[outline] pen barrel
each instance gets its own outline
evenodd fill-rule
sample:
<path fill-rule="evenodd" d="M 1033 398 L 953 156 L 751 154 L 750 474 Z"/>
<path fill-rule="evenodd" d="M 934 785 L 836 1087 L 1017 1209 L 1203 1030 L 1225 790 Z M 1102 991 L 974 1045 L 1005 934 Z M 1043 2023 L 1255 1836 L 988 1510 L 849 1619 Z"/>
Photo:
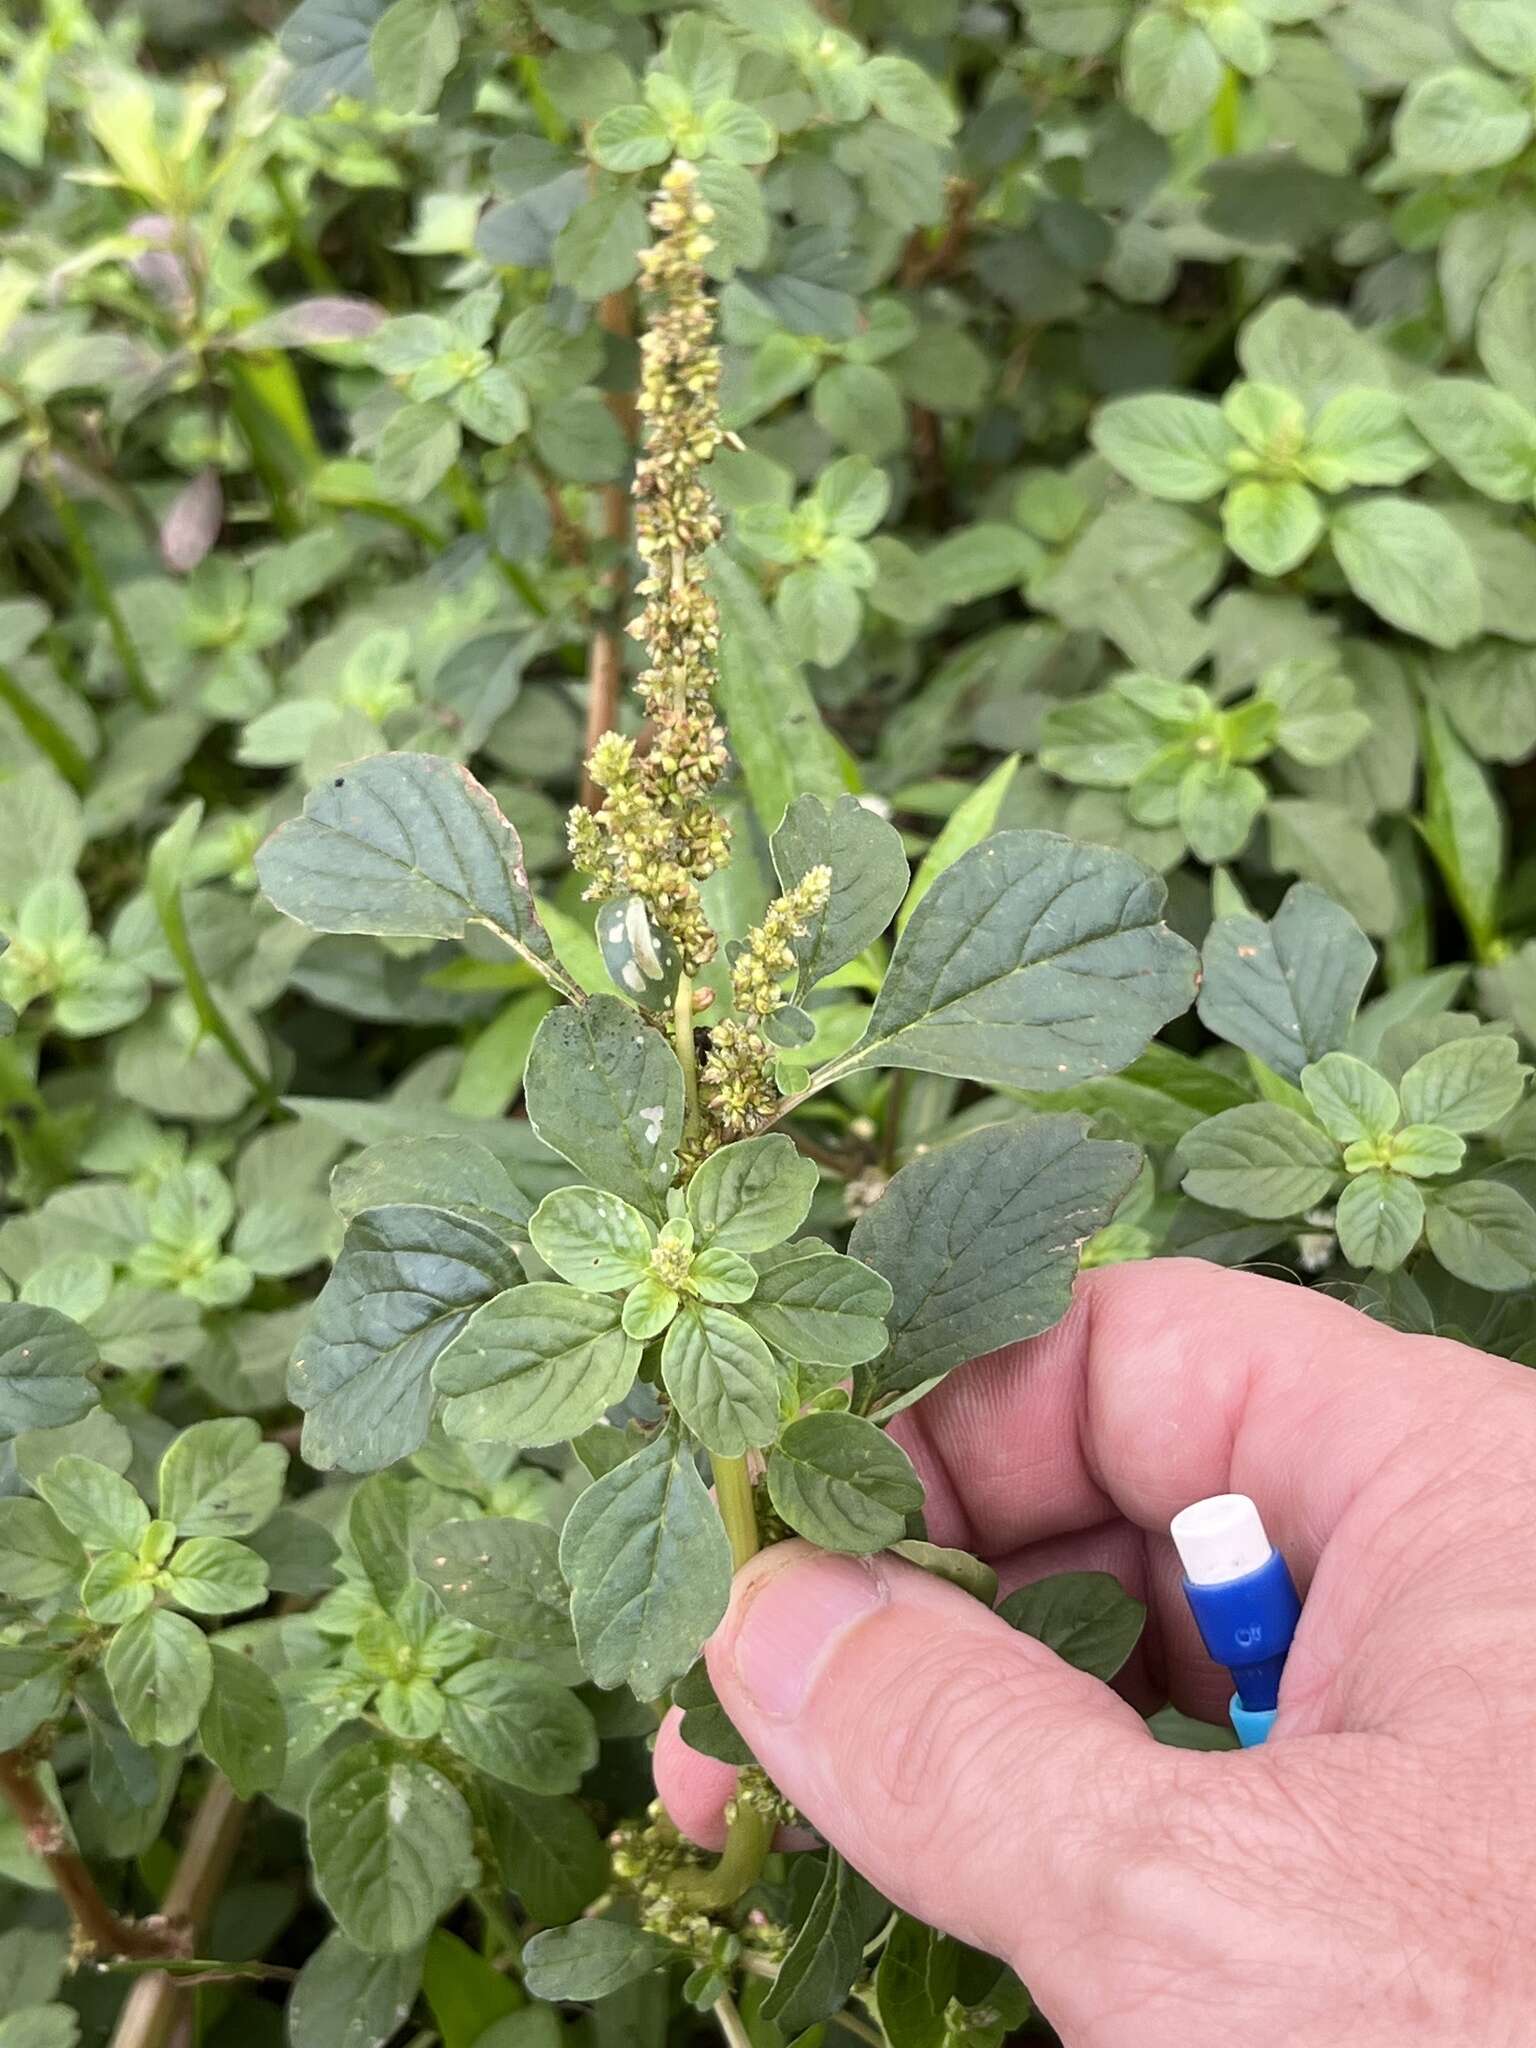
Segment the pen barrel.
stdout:
<path fill-rule="evenodd" d="M 1219 1584 L 1198 1585 L 1185 1578 L 1184 1590 L 1208 1654 L 1230 1671 L 1241 1705 L 1250 1712 L 1275 1708 L 1281 1674 L 1300 1614 L 1300 1600 L 1284 1557 L 1275 1550 L 1258 1570 Z"/>

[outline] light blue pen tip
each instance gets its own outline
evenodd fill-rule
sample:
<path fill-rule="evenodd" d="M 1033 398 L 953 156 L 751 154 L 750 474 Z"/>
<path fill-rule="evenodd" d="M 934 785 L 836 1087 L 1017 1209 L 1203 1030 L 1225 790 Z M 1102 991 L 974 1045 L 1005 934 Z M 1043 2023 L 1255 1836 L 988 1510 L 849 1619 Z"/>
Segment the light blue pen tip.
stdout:
<path fill-rule="evenodd" d="M 1230 1670 L 1236 1689 L 1229 1710 L 1233 1726 L 1244 1748 L 1263 1744 L 1274 1725 L 1282 1669 L 1300 1616 L 1300 1602 L 1286 1562 L 1270 1542 L 1255 1504 L 1246 1495 L 1224 1494 L 1196 1502 L 1173 1518 L 1170 1529 L 1184 1569 L 1183 1589 L 1209 1655 Z"/>

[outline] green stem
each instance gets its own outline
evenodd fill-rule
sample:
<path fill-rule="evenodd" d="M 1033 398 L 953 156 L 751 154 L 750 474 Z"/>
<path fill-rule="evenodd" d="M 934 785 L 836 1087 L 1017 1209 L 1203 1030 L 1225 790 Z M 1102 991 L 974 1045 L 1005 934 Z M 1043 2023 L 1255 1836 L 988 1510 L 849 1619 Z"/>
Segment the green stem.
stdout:
<path fill-rule="evenodd" d="M 202 970 L 191 941 L 178 877 L 162 871 L 158 873 L 152 860 L 149 873 L 151 895 L 166 942 L 182 974 L 188 996 L 202 1029 L 216 1039 L 251 1085 L 269 1114 L 279 1111 L 278 1097 L 270 1079 L 257 1067 L 221 1011 Z"/>
<path fill-rule="evenodd" d="M 472 532 L 484 536 L 488 534 L 488 519 L 481 495 L 461 464 L 455 464 L 448 474 L 446 483 L 465 526 Z M 550 607 L 526 573 L 491 544 L 490 551 L 491 559 L 504 579 L 537 617 L 549 617 Z"/>
<path fill-rule="evenodd" d="M 89 763 L 69 735 L 27 692 L 20 680 L 7 668 L 0 666 L 0 699 L 10 710 L 23 730 L 48 757 L 61 774 L 76 790 L 84 791 L 89 779 Z"/>
<path fill-rule="evenodd" d="M 443 536 L 428 522 L 406 508 L 380 500 L 364 499 L 347 501 L 344 509 L 388 523 L 409 534 L 434 551 L 441 551 L 445 544 Z"/>
<path fill-rule="evenodd" d="M 751 1480 L 745 1457 L 729 1458 L 717 1455 L 711 1458 L 717 1506 L 731 1544 L 733 1569 L 738 1571 L 758 1551 L 760 1545 Z"/>
<path fill-rule="evenodd" d="M 558 145 L 565 142 L 569 132 L 568 125 L 550 98 L 541 81 L 538 63 L 533 57 L 523 56 L 517 60 L 518 80 L 547 140 Z"/>
<path fill-rule="evenodd" d="M 294 258 L 309 284 L 319 292 L 340 294 L 343 288 L 335 273 L 326 262 L 309 234 L 302 214 L 288 183 L 285 167 L 273 158 L 269 158 L 265 167 L 267 179 L 275 197 L 289 235 L 290 245 Z"/>
<path fill-rule="evenodd" d="M 120 663 L 135 696 L 146 709 L 158 709 L 158 701 L 115 596 L 74 505 L 53 476 L 48 451 L 44 449 L 39 465 L 42 487 L 62 531 L 72 560 L 106 625 Z"/>
<path fill-rule="evenodd" d="M 684 1139 L 690 1149 L 696 1147 L 702 1136 L 702 1122 L 694 1028 L 693 984 L 690 975 L 681 975 L 674 1000 L 673 1025 L 674 1045 L 683 1074 L 685 1093 L 685 1116 Z"/>
<path fill-rule="evenodd" d="M 546 619 L 550 614 L 550 606 L 521 567 L 493 548 L 491 556 L 502 577 L 536 616 Z"/>
<path fill-rule="evenodd" d="M 715 2017 L 728 2048 L 752 2048 L 751 2037 L 729 1992 L 722 1992 L 711 2009 Z"/>
<path fill-rule="evenodd" d="M 1211 112 L 1211 148 L 1214 157 L 1229 157 L 1238 154 L 1241 105 L 1241 83 L 1239 75 L 1233 68 L 1227 67 Z"/>
<path fill-rule="evenodd" d="M 689 1907 L 704 1912 L 719 1911 L 735 1903 L 759 1878 L 772 1841 L 773 1822 L 745 1799 L 737 1798 L 732 1808 L 724 1850 L 715 1865 L 708 1869 L 680 1869 L 667 1879 L 668 1896 Z"/>
<path fill-rule="evenodd" d="M 226 374 L 230 409 L 250 459 L 253 470 L 268 497 L 273 525 L 284 539 L 295 538 L 303 529 L 291 503 L 290 486 L 278 468 L 267 445 L 268 423 L 263 419 L 261 403 L 241 376 L 238 366 L 226 365 Z"/>

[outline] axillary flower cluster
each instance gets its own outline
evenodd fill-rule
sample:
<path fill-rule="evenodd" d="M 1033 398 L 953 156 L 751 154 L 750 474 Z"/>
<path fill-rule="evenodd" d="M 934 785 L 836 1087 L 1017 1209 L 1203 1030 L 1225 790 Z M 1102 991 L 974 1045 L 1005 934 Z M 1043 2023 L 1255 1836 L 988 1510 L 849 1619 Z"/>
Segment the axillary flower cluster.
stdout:
<path fill-rule="evenodd" d="M 730 830 L 710 798 L 729 761 L 714 701 L 720 637 L 719 611 L 708 586 L 706 556 L 721 534 L 720 514 L 702 473 L 725 437 L 719 413 L 720 358 L 704 268 L 713 211 L 699 193 L 694 166 L 678 159 L 665 172 L 649 212 L 656 239 L 642 255 L 642 288 L 648 303 L 638 401 L 645 437 L 633 484 L 636 547 L 646 569 L 638 589 L 644 608 L 628 627 L 649 658 L 636 684 L 648 720 L 639 740 L 611 731 L 594 745 L 587 768 L 604 801 L 594 813 L 577 806 L 569 817 L 570 852 L 591 900 L 639 904 L 675 950 L 682 977 L 690 977 L 714 958 L 719 943 L 704 911 L 698 886 L 729 859 Z M 777 1107 L 773 1050 L 761 1027 L 787 1000 L 780 984 L 796 965 L 791 944 L 827 906 L 831 872 L 816 867 L 773 903 L 732 960 L 732 999 L 738 1014 L 713 1026 L 702 1072 L 704 1099 L 690 1148 L 697 1158 L 723 1141 L 759 1129 Z M 685 990 L 686 1017 L 710 1007 L 710 992 Z"/>

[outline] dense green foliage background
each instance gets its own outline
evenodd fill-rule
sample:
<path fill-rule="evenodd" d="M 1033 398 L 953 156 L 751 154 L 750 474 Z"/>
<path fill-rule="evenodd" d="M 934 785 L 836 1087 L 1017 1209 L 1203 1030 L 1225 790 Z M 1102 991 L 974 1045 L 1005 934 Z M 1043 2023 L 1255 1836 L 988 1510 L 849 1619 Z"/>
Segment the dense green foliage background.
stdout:
<path fill-rule="evenodd" d="M 445 1318 L 516 1287 L 530 1230 L 545 1280 L 606 1227 L 596 1211 L 550 1207 L 574 1177 L 634 1200 L 605 1286 L 649 1259 L 664 1209 L 582 1147 L 612 1103 L 528 1072 L 561 992 L 625 1016 L 612 952 L 567 867 L 564 818 L 590 740 L 638 728 L 631 594 L 639 264 L 660 167 L 691 160 L 708 203 L 728 442 L 708 467 L 723 516 L 719 702 L 735 765 L 720 802 L 734 856 L 702 889 L 714 928 L 730 943 L 826 858 L 856 935 L 832 973 L 797 971 L 775 1074 L 798 1153 L 760 1154 L 775 1213 L 749 1228 L 690 1195 L 715 1301 L 788 1367 L 789 1421 L 768 1474 L 774 1513 L 837 1548 L 919 1541 L 910 1468 L 873 1426 L 930 1378 L 1061 1313 L 1075 1263 L 1187 1254 L 1265 1264 L 1407 1326 L 1536 1360 L 1536 1119 L 1521 1054 L 1536 1039 L 1536 868 L 1525 828 L 1536 751 L 1536 15 L 1526 0 L 724 0 L 695 12 L 618 0 L 304 0 L 284 19 L 173 0 L 136 10 L 45 0 L 0 24 L 0 1742 L 47 1813 L 55 1800 L 110 1909 L 141 1915 L 170 1895 L 198 1923 L 192 1952 L 225 1961 L 174 2001 L 120 1969 L 66 1975 L 67 1926 L 20 1799 L 0 1816 L 0 2048 L 645 2046 L 710 2026 L 722 1990 L 754 2047 L 877 2020 L 893 2048 L 985 2047 L 1011 2027 L 1049 2034 L 997 1966 L 901 1918 L 866 1971 L 883 1904 L 833 1858 L 770 1864 L 768 1934 L 720 1918 L 672 1954 L 622 1902 L 578 1918 L 609 1893 L 603 1836 L 650 1797 L 647 1740 L 676 1677 L 700 1746 L 736 1758 L 700 1668 L 729 1560 L 687 1439 L 599 1425 L 569 1401 L 491 1442 L 436 1426 L 423 1368 L 403 1413 L 374 1378 L 327 1407 L 294 1350 L 394 1356 L 368 1322 L 384 1268 Z M 508 950 L 471 889 L 462 940 L 366 904 L 358 869 L 330 872 L 328 911 L 254 857 L 269 833 L 384 754 L 470 765 L 516 829 L 559 984 Z M 995 943 L 1020 1010 L 939 1028 L 914 993 L 935 951 L 990 915 L 973 904 L 979 857 L 1116 897 L 1082 1058 L 1047 1054 L 1045 973 L 1023 986 L 1047 913 L 1023 911 Z M 598 1521 L 596 1481 L 660 1489 L 677 1549 L 676 1658 L 649 1686 L 641 1652 L 591 1654 L 568 1577 Z M 832 1337 L 795 1325 L 768 1278 L 808 1208 L 812 1227 L 872 1268 Z M 1004 1603 L 1017 1623 L 1108 1677 L 1134 1642 L 1137 1615 L 1111 1585 Z M 783 1420 L 685 1423 L 715 1455 L 767 1447 Z M 968 1320 L 915 1303 L 921 1276 L 970 1259 Z M 423 1844 L 421 1868 L 380 1883 L 355 1866 L 393 1827 Z M 639 1352 L 602 1353 L 620 1314 L 592 1307 L 584 1399 Z M 519 1954 L 533 1930 L 575 1920 L 589 1947 Z M 731 948 L 696 977 L 727 1010 Z M 472 1360 L 436 1388 L 485 1400 Z M 1038 1215 L 1009 1208 L 1021 1180 L 1042 1188 Z"/>

